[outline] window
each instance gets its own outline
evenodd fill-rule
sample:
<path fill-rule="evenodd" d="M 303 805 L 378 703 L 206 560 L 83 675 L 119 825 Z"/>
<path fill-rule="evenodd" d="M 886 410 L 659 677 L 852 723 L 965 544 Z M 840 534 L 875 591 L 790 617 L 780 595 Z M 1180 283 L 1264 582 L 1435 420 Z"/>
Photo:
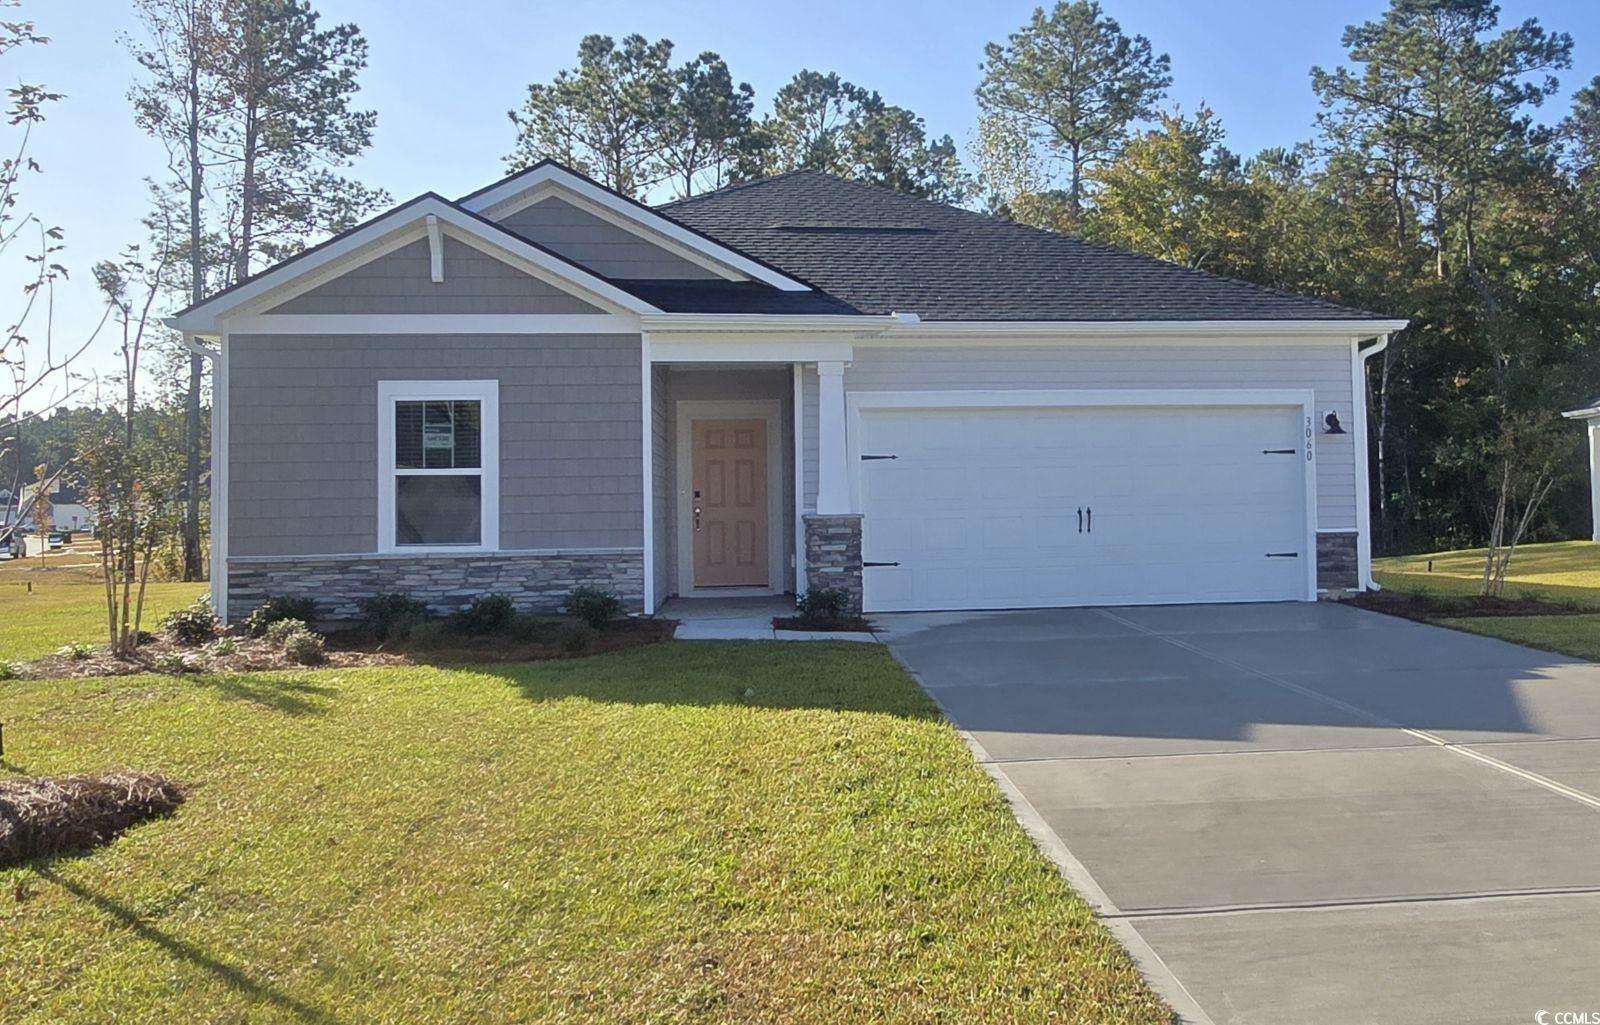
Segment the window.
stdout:
<path fill-rule="evenodd" d="M 379 382 L 379 547 L 381 551 L 492 550 L 498 548 L 498 385 L 494 381 Z"/>

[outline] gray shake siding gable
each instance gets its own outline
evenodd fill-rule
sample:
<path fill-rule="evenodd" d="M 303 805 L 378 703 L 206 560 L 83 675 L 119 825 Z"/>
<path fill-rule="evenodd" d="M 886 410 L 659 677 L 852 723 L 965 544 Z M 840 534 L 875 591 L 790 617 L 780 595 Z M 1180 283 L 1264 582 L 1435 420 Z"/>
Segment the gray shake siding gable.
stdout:
<path fill-rule="evenodd" d="M 271 308 L 272 314 L 598 314 L 602 310 L 447 235 L 443 240 L 443 282 L 431 280 L 429 242 L 423 238 L 370 261 Z"/>
<path fill-rule="evenodd" d="M 509 552 L 642 549 L 641 410 L 640 336 L 636 335 L 234 335 L 230 336 L 229 567 L 263 558 L 369 554 L 377 551 L 377 383 L 381 380 L 496 379 L 500 390 L 500 548 Z"/>
<path fill-rule="evenodd" d="M 621 279 L 713 279 L 718 276 L 701 266 L 674 254 L 560 199 L 548 198 L 527 207 L 494 219 L 514 233 L 534 240 L 608 278 Z"/>

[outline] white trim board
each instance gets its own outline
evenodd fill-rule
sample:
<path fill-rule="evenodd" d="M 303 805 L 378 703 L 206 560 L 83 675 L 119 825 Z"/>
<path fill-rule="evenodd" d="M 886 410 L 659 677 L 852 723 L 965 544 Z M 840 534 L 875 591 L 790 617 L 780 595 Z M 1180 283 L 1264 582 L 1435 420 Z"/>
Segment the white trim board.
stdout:
<path fill-rule="evenodd" d="M 846 453 L 851 510 L 860 514 L 863 465 L 860 455 L 861 411 L 875 409 L 1124 408 L 1153 407 L 1172 408 L 1281 407 L 1297 408 L 1302 422 L 1305 528 L 1303 543 L 1306 554 L 1304 600 L 1313 601 L 1317 599 L 1317 492 L 1315 450 L 1317 434 L 1315 392 L 1310 389 L 1083 389 L 1077 390 L 846 391 Z"/>
<path fill-rule="evenodd" d="M 639 331 L 637 316 L 623 314 L 259 314 L 221 318 L 220 322 L 233 334 L 285 334 L 308 335 L 414 334 L 633 334 Z"/>
<path fill-rule="evenodd" d="M 500 480 L 498 380 L 381 380 L 377 382 L 377 552 L 388 554 L 443 554 L 488 553 L 499 550 Z M 399 545 L 395 539 L 395 481 L 400 474 L 395 467 L 395 404 L 400 401 L 439 401 L 443 400 L 480 401 L 480 466 L 475 470 L 480 479 L 480 537 L 477 545 Z M 406 475 L 474 475 L 453 470 L 406 470 Z"/>
<path fill-rule="evenodd" d="M 501 216 L 520 208 L 517 204 L 528 193 L 555 188 L 566 195 L 578 197 L 609 212 L 627 223 L 620 225 L 648 240 L 654 236 L 663 237 L 731 270 L 785 291 L 811 291 L 810 286 L 691 230 L 667 217 L 623 197 L 553 162 L 546 161 L 511 176 L 488 188 L 462 198 L 459 202 L 463 209 L 485 216 Z M 549 197 L 540 195 L 521 206 Z"/>
<path fill-rule="evenodd" d="M 673 403 L 676 434 L 676 465 L 674 471 L 677 518 L 677 592 L 680 597 L 730 596 L 735 593 L 776 595 L 784 593 L 783 538 L 782 399 L 729 399 L 725 400 L 678 400 Z M 767 484 L 768 582 L 765 588 L 694 588 L 692 511 L 693 441 L 692 421 L 697 419 L 765 419 L 767 427 Z"/>

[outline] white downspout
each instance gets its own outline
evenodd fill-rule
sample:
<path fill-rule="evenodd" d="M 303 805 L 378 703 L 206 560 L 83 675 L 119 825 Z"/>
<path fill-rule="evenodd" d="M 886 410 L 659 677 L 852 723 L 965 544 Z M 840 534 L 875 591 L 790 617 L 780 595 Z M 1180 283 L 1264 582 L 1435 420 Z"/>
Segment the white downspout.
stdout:
<path fill-rule="evenodd" d="M 1363 590 L 1380 590 L 1371 573 L 1372 556 L 1370 484 L 1366 362 L 1371 357 L 1384 351 L 1390 343 L 1391 334 L 1380 335 L 1374 345 L 1362 349 L 1358 340 L 1353 343 L 1352 360 L 1353 403 L 1359 431 L 1356 453 L 1357 534 L 1358 582 Z"/>

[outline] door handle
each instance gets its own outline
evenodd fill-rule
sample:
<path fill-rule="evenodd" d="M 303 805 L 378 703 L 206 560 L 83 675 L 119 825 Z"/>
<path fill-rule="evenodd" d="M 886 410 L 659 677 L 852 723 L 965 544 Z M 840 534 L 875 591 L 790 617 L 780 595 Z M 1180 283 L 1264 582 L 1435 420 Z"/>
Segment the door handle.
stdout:
<path fill-rule="evenodd" d="M 1093 525 L 1092 522 L 1092 507 L 1088 507 L 1086 511 L 1087 513 L 1087 532 L 1092 534 Z"/>
<path fill-rule="evenodd" d="M 1078 507 L 1077 511 L 1078 525 L 1078 532 L 1083 534 L 1084 526 L 1084 512 L 1082 507 Z"/>
<path fill-rule="evenodd" d="M 697 532 L 701 530 L 701 515 L 702 511 L 699 506 L 695 506 L 693 510 L 693 529 Z"/>

